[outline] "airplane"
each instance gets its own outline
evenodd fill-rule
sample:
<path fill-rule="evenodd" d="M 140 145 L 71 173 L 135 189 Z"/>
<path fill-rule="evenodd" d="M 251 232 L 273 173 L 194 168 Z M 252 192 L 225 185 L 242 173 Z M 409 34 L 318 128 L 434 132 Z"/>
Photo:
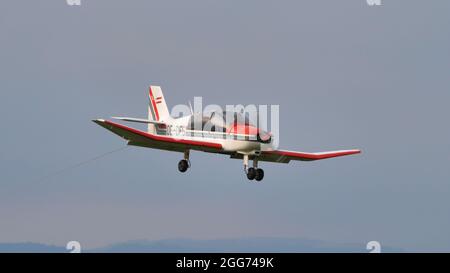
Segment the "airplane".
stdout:
<path fill-rule="evenodd" d="M 361 153 L 359 149 L 332 151 L 313 153 L 283 150 L 274 149 L 273 134 L 260 129 L 251 123 L 249 118 L 238 112 L 215 112 L 207 114 L 195 113 L 188 115 L 177 118 L 173 118 L 170 114 L 160 86 L 149 86 L 148 119 L 125 117 L 111 117 L 114 119 L 123 121 L 147 124 L 147 132 L 104 119 L 95 119 L 94 122 L 126 140 L 128 145 L 178 152 L 184 153 L 184 157 L 178 162 L 178 170 L 183 173 L 191 167 L 189 156 L 191 150 L 229 155 L 231 158 L 243 160 L 245 174 L 249 180 L 261 181 L 264 177 L 264 170 L 258 167 L 259 161 L 281 163 L 288 163 L 292 160 L 303 161 L 312 161 Z M 253 164 L 249 167 L 250 159 Z"/>

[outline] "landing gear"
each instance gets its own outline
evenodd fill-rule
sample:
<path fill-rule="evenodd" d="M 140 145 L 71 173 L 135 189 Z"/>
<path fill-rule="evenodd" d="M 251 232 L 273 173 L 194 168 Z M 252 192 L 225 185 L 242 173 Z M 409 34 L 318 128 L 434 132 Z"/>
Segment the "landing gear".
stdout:
<path fill-rule="evenodd" d="M 178 170 L 183 173 L 186 172 L 191 165 L 189 159 L 189 150 L 186 150 L 184 153 L 184 159 L 180 160 L 178 164 Z"/>
<path fill-rule="evenodd" d="M 189 167 L 188 161 L 184 159 L 182 160 L 180 160 L 178 164 L 178 170 L 183 173 L 186 172 Z"/>
<path fill-rule="evenodd" d="M 255 180 L 257 181 L 261 181 L 264 177 L 264 173 L 263 169 L 258 168 L 257 170 L 256 168 Z"/>
<path fill-rule="evenodd" d="M 256 158 L 254 159 L 253 160 L 253 167 L 248 168 L 248 155 L 244 155 L 244 171 L 246 174 L 248 179 L 251 180 L 261 181 L 264 177 L 264 173 L 263 169 L 258 168 L 258 162 Z"/>
<path fill-rule="evenodd" d="M 248 169 L 247 172 L 247 177 L 250 181 L 251 180 L 255 179 L 256 175 L 256 170 L 258 169 L 256 169 L 252 167 Z"/>

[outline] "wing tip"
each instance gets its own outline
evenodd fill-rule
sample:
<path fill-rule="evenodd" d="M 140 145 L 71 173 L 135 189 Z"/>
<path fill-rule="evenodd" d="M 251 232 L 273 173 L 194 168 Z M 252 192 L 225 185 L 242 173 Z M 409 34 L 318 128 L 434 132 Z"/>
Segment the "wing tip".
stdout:
<path fill-rule="evenodd" d="M 104 119 L 92 119 L 92 123 L 93 122 L 101 126 L 105 124 L 106 122 L 106 120 Z"/>
<path fill-rule="evenodd" d="M 362 153 L 363 152 L 359 149 L 350 149 L 346 150 L 342 150 L 328 151 L 323 152 L 311 153 L 311 154 L 319 156 L 326 156 L 330 155 L 339 156 L 350 155 Z M 306 153 L 304 154 L 309 154 L 307 153 Z"/>
<path fill-rule="evenodd" d="M 353 155 L 362 153 L 362 150 L 358 149 L 350 149 L 352 150 L 347 150 L 337 151 L 334 153 L 336 157 L 340 156 Z M 324 153 L 324 155 L 328 154 L 329 153 Z M 331 154 L 334 152 L 330 152 Z"/>

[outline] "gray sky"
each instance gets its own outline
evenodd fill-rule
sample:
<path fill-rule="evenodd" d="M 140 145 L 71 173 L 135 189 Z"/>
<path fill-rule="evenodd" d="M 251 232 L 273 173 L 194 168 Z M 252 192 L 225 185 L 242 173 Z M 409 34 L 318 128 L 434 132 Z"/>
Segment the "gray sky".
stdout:
<path fill-rule="evenodd" d="M 83 0 L 80 7 L 68 7 L 64 1 L 3 1 L 0 11 L 0 114 L 3 120 L 0 141 L 0 242 L 30 241 L 63 245 L 70 240 L 77 240 L 89 248 L 132 239 L 193 238 L 205 239 L 254 236 L 300 237 L 336 242 L 361 243 L 362 247 L 370 240 L 409 250 L 450 251 L 449 183 L 450 173 L 449 81 L 450 61 L 450 1 L 384 0 L 382 7 L 369 7 L 363 0 L 343 1 L 322 0 L 294 1 L 151 1 Z M 196 96 L 203 96 L 204 103 L 229 104 L 280 104 L 281 148 L 306 151 L 352 148 L 363 148 L 363 155 L 325 161 L 284 164 L 262 164 L 266 174 L 263 184 L 249 183 L 244 176 L 241 161 L 214 154 L 192 153 L 193 168 L 183 175 L 176 170 L 180 154 L 133 147 L 43 181 L 39 177 L 124 145 L 121 139 L 91 122 L 92 118 L 120 115 L 146 117 L 148 84 L 162 85 L 168 105 L 184 103 Z"/>

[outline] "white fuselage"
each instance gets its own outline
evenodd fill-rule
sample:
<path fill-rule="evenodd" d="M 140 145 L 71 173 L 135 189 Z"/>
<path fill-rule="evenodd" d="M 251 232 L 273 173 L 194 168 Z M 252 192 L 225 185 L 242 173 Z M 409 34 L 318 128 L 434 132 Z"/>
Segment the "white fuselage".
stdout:
<path fill-rule="evenodd" d="M 165 121 L 167 125 L 166 130 L 156 127 L 156 133 L 165 135 L 176 139 L 180 139 L 198 141 L 206 141 L 212 143 L 216 143 L 221 145 L 224 152 L 236 152 L 246 154 L 256 154 L 262 151 L 273 150 L 272 142 L 268 143 L 262 143 L 255 140 L 249 140 L 245 139 L 244 135 L 234 134 L 223 132 L 219 132 L 200 130 L 192 130 L 188 127 L 191 116 L 187 116 L 179 118 Z"/>

